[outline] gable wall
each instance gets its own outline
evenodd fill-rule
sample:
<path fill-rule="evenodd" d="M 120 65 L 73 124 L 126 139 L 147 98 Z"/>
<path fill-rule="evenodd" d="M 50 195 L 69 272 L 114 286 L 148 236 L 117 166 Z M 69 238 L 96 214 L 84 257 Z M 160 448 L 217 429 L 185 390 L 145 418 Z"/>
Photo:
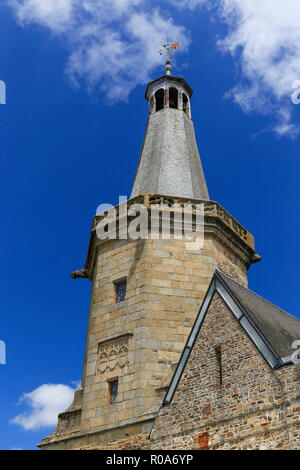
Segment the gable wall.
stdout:
<path fill-rule="evenodd" d="M 300 448 L 300 437 L 299 414 L 300 410 L 299 373 L 299 366 L 288 366 L 277 371 L 271 370 L 217 293 L 213 299 L 173 399 L 171 405 L 163 407 L 160 411 L 151 434 L 151 449 L 275 449 Z M 221 345 L 222 355 L 222 385 L 220 385 L 219 369 L 215 349 Z"/>

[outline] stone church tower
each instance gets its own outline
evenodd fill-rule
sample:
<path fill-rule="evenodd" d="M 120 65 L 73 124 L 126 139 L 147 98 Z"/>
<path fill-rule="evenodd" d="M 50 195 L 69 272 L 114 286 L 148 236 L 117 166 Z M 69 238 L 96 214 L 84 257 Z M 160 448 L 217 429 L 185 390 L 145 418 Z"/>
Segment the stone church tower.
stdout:
<path fill-rule="evenodd" d="M 184 79 L 171 75 L 167 64 L 166 74 L 148 84 L 145 96 L 149 104 L 148 122 L 130 199 L 127 203 L 129 214 L 136 204 L 141 204 L 149 224 L 149 232 L 145 238 L 123 237 L 100 239 L 97 235 L 97 226 L 105 217 L 104 213 L 94 216 L 85 269 L 72 273 L 72 277 L 88 278 L 92 285 L 87 337 L 81 387 L 76 391 L 73 404 L 59 416 L 56 430 L 38 444 L 41 449 L 132 449 L 149 447 L 148 435 L 188 336 L 214 272 L 217 268 L 247 287 L 247 272 L 251 264 L 261 260 L 255 251 L 253 236 L 216 202 L 210 200 L 197 146 L 192 118 L 192 89 Z M 176 214 L 181 213 L 184 206 L 188 205 L 194 221 L 197 203 L 204 207 L 204 244 L 202 249 L 187 250 L 186 239 L 174 236 Z M 170 217 L 171 238 L 151 237 L 151 229 L 159 227 L 163 214 Z M 132 215 L 127 216 L 121 203 L 115 209 L 118 227 L 126 227 L 134 220 Z M 155 212 L 156 217 L 150 217 L 153 206 L 161 208 Z"/>

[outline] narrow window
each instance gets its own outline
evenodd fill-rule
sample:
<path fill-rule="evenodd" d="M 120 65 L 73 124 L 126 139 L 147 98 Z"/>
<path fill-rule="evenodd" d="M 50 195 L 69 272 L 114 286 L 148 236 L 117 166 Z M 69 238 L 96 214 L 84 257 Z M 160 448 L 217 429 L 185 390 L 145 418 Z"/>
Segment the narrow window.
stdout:
<path fill-rule="evenodd" d="M 155 94 L 156 107 L 156 111 L 158 111 L 164 108 L 164 89 L 159 89 Z"/>
<path fill-rule="evenodd" d="M 188 117 L 190 117 L 189 102 L 187 97 L 183 92 L 183 109 L 185 113 L 186 113 Z"/>
<path fill-rule="evenodd" d="M 178 109 L 178 91 L 177 89 L 172 87 L 172 88 L 169 89 L 169 107 L 171 108 Z"/>
<path fill-rule="evenodd" d="M 150 108 L 151 114 L 154 110 L 154 96 L 151 96 L 150 101 Z"/>
<path fill-rule="evenodd" d="M 116 378 L 116 380 L 109 382 L 109 404 L 115 404 L 117 400 L 118 390 L 118 381 Z"/>
<path fill-rule="evenodd" d="M 115 285 L 115 303 L 119 303 L 125 300 L 126 294 L 126 286 L 127 284 L 125 278 L 124 280 L 116 282 Z"/>
<path fill-rule="evenodd" d="M 219 385 L 222 385 L 222 357 L 221 348 L 220 346 L 216 348 L 215 347 L 215 351 L 217 363 L 218 369 L 219 381 Z"/>

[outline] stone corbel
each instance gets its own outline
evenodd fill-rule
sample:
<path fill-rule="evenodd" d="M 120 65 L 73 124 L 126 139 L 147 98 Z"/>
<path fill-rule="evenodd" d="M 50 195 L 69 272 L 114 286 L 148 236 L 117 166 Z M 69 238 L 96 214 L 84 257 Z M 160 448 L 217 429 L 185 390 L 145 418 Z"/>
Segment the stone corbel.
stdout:
<path fill-rule="evenodd" d="M 71 277 L 72 279 L 83 278 L 89 278 L 88 271 L 85 269 L 80 269 L 82 270 L 78 270 L 71 273 Z"/>

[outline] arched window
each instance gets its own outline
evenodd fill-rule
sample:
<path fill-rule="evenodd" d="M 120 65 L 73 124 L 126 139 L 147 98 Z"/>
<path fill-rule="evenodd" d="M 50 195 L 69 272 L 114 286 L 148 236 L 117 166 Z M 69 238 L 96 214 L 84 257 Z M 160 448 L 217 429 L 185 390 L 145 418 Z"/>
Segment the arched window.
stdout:
<path fill-rule="evenodd" d="M 172 88 L 169 89 L 169 107 L 172 108 L 178 109 L 178 91 L 177 89 L 172 87 Z"/>
<path fill-rule="evenodd" d="M 164 108 L 164 89 L 159 89 L 155 94 L 156 107 L 156 111 L 158 111 Z"/>
<path fill-rule="evenodd" d="M 184 92 L 183 95 L 183 109 L 185 113 L 186 113 L 189 118 L 190 116 L 189 102 L 188 98 Z"/>

